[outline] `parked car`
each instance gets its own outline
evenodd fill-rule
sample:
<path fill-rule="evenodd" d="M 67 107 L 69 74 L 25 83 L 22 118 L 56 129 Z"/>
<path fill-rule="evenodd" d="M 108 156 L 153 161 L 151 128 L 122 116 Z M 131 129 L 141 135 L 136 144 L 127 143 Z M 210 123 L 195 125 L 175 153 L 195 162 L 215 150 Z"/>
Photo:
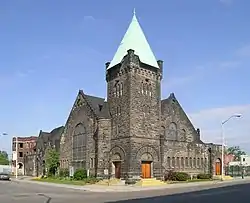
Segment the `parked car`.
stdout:
<path fill-rule="evenodd" d="M 7 165 L 0 165 L 0 180 L 10 180 L 11 168 L 11 166 Z"/>
<path fill-rule="evenodd" d="M 0 173 L 0 180 L 5 180 L 9 181 L 10 179 L 10 174 L 4 173 Z"/>

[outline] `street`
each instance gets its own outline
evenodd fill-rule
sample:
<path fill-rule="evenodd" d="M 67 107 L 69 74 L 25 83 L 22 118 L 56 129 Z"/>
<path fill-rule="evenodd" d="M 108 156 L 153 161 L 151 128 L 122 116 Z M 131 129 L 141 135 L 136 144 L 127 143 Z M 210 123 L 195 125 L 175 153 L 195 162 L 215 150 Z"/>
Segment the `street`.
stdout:
<path fill-rule="evenodd" d="M 178 188 L 169 188 L 162 190 L 149 191 L 131 192 L 110 192 L 102 193 L 90 192 L 79 190 L 40 185 L 35 183 L 29 183 L 10 181 L 0 181 L 0 203 L 34 203 L 32 202 L 40 203 L 70 203 L 68 202 L 77 203 L 109 203 L 113 202 L 122 203 L 158 202 L 161 203 L 165 202 L 182 203 L 209 203 L 219 203 L 223 202 L 232 203 L 239 201 L 242 203 L 248 203 L 250 196 L 249 189 L 250 191 L 250 183 L 246 182 L 239 185 L 235 184 L 229 186 L 225 186 L 217 188 L 210 188 L 215 186 L 210 186 Z M 203 191 L 196 191 L 201 190 Z"/>

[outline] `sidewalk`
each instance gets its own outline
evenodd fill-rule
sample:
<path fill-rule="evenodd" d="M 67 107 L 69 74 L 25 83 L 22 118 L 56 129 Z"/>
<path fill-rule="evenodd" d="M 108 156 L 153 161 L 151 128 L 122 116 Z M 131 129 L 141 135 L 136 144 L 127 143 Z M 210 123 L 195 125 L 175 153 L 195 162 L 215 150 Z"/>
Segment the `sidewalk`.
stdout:
<path fill-rule="evenodd" d="M 199 186 L 211 186 L 222 187 L 226 185 L 237 184 L 243 183 L 246 182 L 250 182 L 250 177 L 246 177 L 245 179 L 237 178 L 231 180 L 223 181 L 212 181 L 181 183 L 172 184 L 168 184 L 161 186 L 154 186 L 144 187 L 131 185 L 125 186 L 112 186 L 92 185 L 88 185 L 82 186 L 72 185 L 62 184 L 50 183 L 44 182 L 32 181 L 28 178 L 12 179 L 12 181 L 16 182 L 20 182 L 33 184 L 37 184 L 47 186 L 66 188 L 92 192 L 128 192 L 143 191 L 156 190 L 160 190 L 174 188 L 196 187 Z"/>

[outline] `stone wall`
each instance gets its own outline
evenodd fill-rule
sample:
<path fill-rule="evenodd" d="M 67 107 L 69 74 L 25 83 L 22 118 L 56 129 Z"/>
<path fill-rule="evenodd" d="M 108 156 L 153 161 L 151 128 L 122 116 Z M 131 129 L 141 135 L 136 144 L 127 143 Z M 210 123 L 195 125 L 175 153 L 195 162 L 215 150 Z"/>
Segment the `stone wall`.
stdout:
<path fill-rule="evenodd" d="M 37 164 L 36 159 L 36 154 L 31 154 L 33 155 L 26 155 L 24 158 L 24 175 L 29 176 L 34 176 L 38 175 L 36 173 Z"/>
<path fill-rule="evenodd" d="M 89 104 L 82 93 L 79 92 L 78 96 L 67 121 L 64 131 L 61 137 L 60 148 L 60 164 L 61 168 L 67 168 L 72 165 L 74 168 L 81 167 L 88 169 L 91 169 L 90 164 L 91 160 L 95 157 L 95 143 L 94 136 L 96 132 L 97 128 L 97 124 L 96 117 Z M 83 126 L 86 131 L 86 146 L 84 150 L 85 156 L 80 160 L 73 160 L 73 144 L 72 142 L 75 131 L 76 126 L 80 124 L 84 125 Z"/>

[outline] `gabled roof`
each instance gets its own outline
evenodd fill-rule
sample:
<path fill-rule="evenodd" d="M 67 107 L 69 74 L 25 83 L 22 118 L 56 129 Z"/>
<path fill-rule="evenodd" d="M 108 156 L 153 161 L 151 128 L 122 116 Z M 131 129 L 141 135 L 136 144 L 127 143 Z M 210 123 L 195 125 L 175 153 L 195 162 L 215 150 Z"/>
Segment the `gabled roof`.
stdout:
<path fill-rule="evenodd" d="M 154 55 L 140 25 L 134 11 L 134 14 L 131 22 L 119 46 L 108 68 L 106 69 L 109 69 L 120 63 L 121 63 L 122 59 L 127 55 L 127 51 L 130 49 L 134 50 L 136 55 L 138 55 L 142 63 L 152 66 L 156 68 L 159 68 L 157 61 Z"/>
<path fill-rule="evenodd" d="M 102 98 L 98 97 L 85 94 L 84 94 L 82 90 L 80 90 L 79 93 L 81 95 L 86 99 L 88 103 L 91 107 L 97 117 L 98 116 L 100 118 L 110 118 L 109 110 L 107 102 L 106 103 L 104 98 Z"/>
<path fill-rule="evenodd" d="M 179 110 L 179 112 L 186 120 L 190 125 L 191 126 L 194 133 L 198 135 L 198 134 L 194 126 L 190 120 L 180 104 L 176 98 L 174 94 L 175 93 L 171 93 L 169 97 L 165 99 L 161 100 L 161 108 L 162 112 L 161 112 L 163 115 L 164 111 L 163 113 L 164 109 L 164 106 L 170 106 L 170 108 L 174 108 L 172 107 L 177 106 Z M 200 140 L 196 140 L 199 141 L 200 143 L 204 143 Z"/>

